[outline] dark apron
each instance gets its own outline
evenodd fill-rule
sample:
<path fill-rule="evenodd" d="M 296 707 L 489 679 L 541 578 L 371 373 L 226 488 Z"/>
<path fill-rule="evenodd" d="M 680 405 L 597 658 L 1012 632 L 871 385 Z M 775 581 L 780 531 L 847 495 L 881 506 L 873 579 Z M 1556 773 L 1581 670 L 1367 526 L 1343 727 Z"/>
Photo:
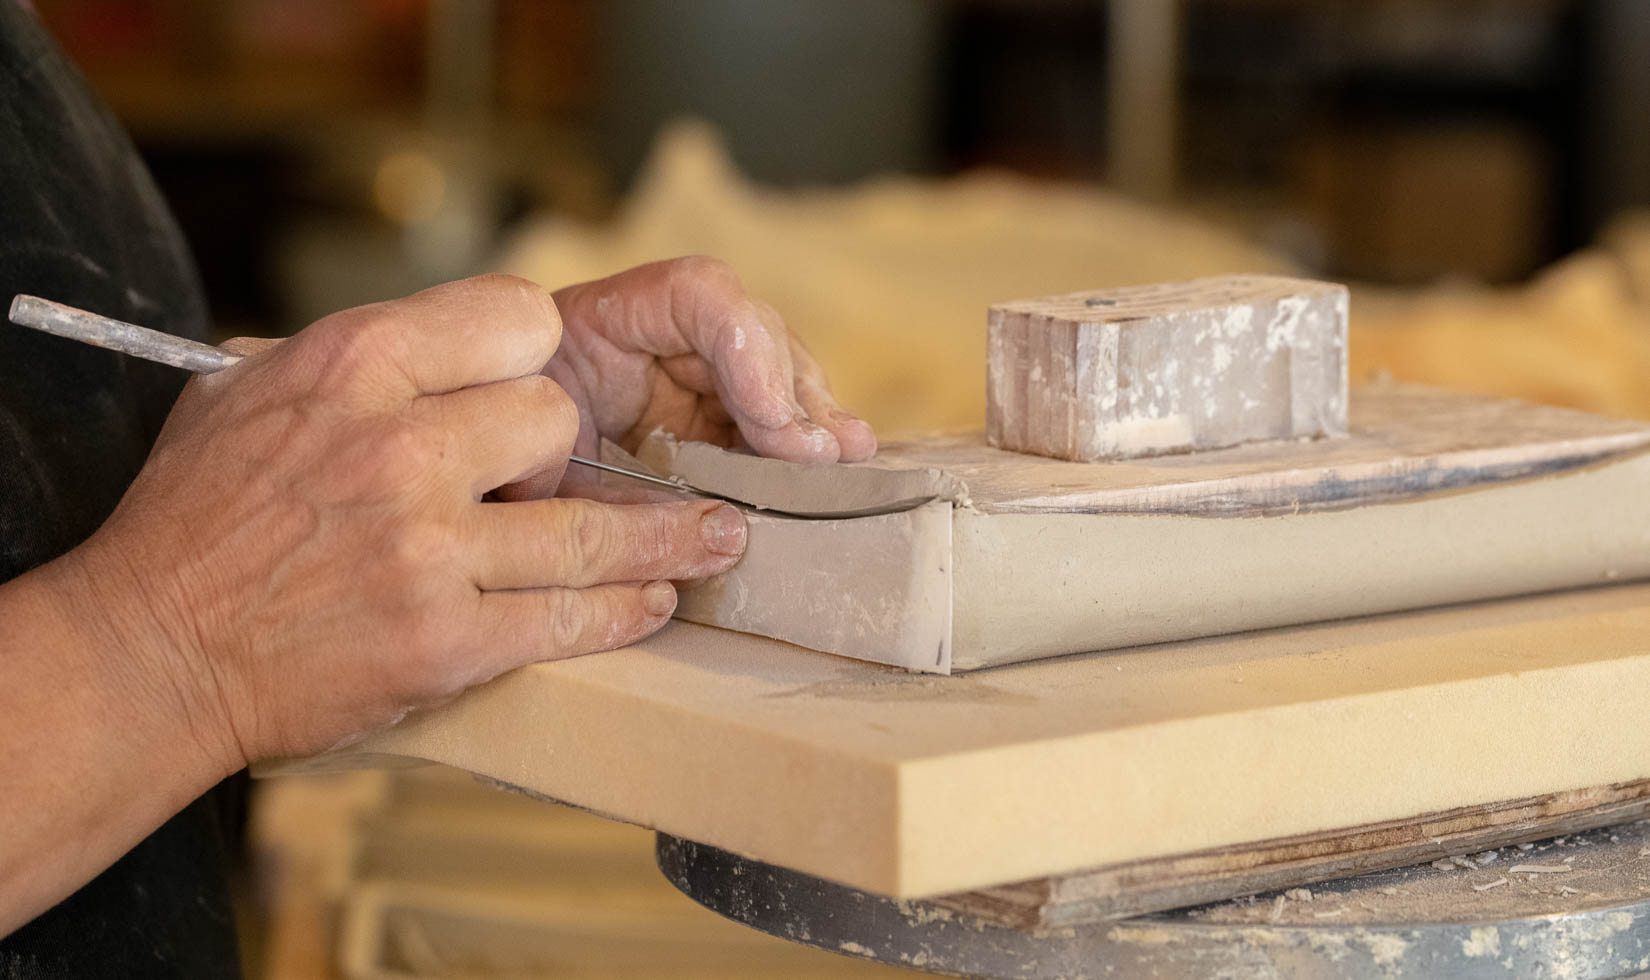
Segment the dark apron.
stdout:
<path fill-rule="evenodd" d="M 30 12 L 14 0 L 0 0 L 0 309 L 18 292 L 29 292 L 199 340 L 208 317 L 194 268 L 183 240 L 129 140 Z M 8 580 L 80 544 L 106 518 L 143 462 L 184 377 L 177 371 L 29 331 L 0 323 L 0 581 Z M 0 980 L 72 977 L 235 977 L 239 969 L 226 875 L 231 846 L 226 819 L 242 784 L 222 785 L 181 812 L 91 883 L 0 942 Z M 30 801 L 9 799 L 0 785 L 0 806 L 28 806 Z"/>

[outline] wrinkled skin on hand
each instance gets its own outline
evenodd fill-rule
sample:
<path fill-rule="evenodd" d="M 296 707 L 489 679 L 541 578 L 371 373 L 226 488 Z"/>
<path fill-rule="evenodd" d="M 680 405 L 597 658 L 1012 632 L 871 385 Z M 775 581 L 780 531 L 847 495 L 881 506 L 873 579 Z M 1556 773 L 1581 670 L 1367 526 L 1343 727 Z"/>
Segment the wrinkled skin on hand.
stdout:
<path fill-rule="evenodd" d="M 525 663 L 620 647 L 660 628 L 675 607 L 673 582 L 727 570 L 744 550 L 744 519 L 728 506 L 700 500 L 625 505 L 551 497 L 584 423 L 622 436 L 664 420 L 686 433 L 732 435 L 722 418 L 746 420 L 745 438 L 760 449 L 822 457 L 869 452 L 869 432 L 837 419 L 834 430 L 795 417 L 829 410 L 777 326 L 715 288 L 688 310 L 670 304 L 700 295 L 679 268 L 569 294 L 580 318 L 579 350 L 546 368 L 562 339 L 562 321 L 550 296 L 532 283 L 497 275 L 448 284 L 406 298 L 334 314 L 281 343 L 242 342 L 234 349 L 253 354 L 227 371 L 191 382 L 171 414 L 153 454 L 108 523 L 71 557 L 73 574 L 96 618 L 109 668 L 128 678 L 132 698 L 147 698 L 231 771 L 257 759 L 317 752 Z M 796 406 L 749 387 L 746 377 L 784 381 L 789 370 Z M 506 503 L 490 493 L 507 484 L 525 491 Z M 741 354 L 753 344 L 768 352 L 766 367 Z M 656 280 L 669 286 L 664 301 L 649 292 Z M 574 398 L 553 377 L 579 386 Z"/>
<path fill-rule="evenodd" d="M 857 461 L 869 458 L 877 448 L 871 426 L 837 405 L 821 368 L 772 308 L 748 295 L 732 270 L 722 262 L 699 255 L 644 265 L 605 279 L 563 288 L 554 293 L 565 331 L 562 345 L 545 370 L 570 395 L 580 411 L 576 452 L 595 457 L 602 436 L 631 451 L 657 426 L 682 438 L 751 449 L 762 455 L 801 462 Z M 544 495 L 548 481 L 538 477 L 508 491 L 511 496 Z"/>

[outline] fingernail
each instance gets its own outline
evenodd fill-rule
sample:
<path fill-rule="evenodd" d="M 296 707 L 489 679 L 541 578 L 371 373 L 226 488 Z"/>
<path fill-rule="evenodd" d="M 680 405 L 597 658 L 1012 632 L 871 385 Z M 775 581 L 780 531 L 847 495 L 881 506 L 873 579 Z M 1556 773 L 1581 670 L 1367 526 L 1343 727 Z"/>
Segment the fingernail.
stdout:
<path fill-rule="evenodd" d="M 655 616 L 666 616 L 673 612 L 677 603 L 677 592 L 669 581 L 655 581 L 643 587 L 643 605 L 649 614 Z"/>
<path fill-rule="evenodd" d="M 706 548 L 716 554 L 731 556 L 742 554 L 745 548 L 747 536 L 746 519 L 733 507 L 722 503 L 708 512 L 701 519 L 701 537 Z"/>
<path fill-rule="evenodd" d="M 829 414 L 834 421 L 841 423 L 852 423 L 862 421 L 856 415 L 840 409 L 831 409 Z"/>

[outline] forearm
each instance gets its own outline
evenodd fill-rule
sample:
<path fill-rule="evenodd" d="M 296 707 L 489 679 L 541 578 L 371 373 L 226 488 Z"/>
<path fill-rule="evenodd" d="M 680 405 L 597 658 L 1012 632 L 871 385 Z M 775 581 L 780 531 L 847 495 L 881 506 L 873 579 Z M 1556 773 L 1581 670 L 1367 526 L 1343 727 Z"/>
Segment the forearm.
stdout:
<path fill-rule="evenodd" d="M 0 880 L 0 936 L 11 932 L 77 889 L 230 771 L 230 753 L 190 723 L 191 699 L 182 679 L 157 667 L 174 655 L 110 615 L 109 604 L 120 583 L 91 583 L 81 557 L 73 554 L 0 586 Z"/>

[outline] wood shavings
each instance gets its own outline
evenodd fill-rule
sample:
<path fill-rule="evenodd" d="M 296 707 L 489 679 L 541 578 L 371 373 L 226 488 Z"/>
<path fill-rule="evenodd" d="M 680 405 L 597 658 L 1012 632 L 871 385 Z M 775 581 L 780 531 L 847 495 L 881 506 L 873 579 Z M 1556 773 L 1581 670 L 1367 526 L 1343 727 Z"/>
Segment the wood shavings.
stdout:
<path fill-rule="evenodd" d="M 1498 859 L 1500 855 L 1498 850 L 1490 850 L 1475 855 L 1473 860 L 1481 867 L 1492 863 Z"/>
<path fill-rule="evenodd" d="M 1323 919 L 1338 918 L 1350 909 L 1343 907 L 1336 910 L 1312 913 L 1315 919 Z"/>
<path fill-rule="evenodd" d="M 1474 870 L 1479 866 L 1472 860 L 1463 856 L 1453 856 L 1449 859 L 1455 866 L 1470 870 Z"/>
<path fill-rule="evenodd" d="M 1506 877 L 1502 876 L 1493 881 L 1482 884 L 1472 886 L 1474 891 L 1483 892 L 1508 884 L 1510 880 Z"/>
<path fill-rule="evenodd" d="M 1286 895 L 1279 895 L 1276 899 L 1268 918 L 1270 922 L 1275 923 L 1280 921 L 1284 912 L 1287 900 Z"/>
<path fill-rule="evenodd" d="M 1521 851 L 1531 851 L 1534 847 L 1534 843 L 1521 843 L 1516 846 Z"/>
<path fill-rule="evenodd" d="M 1431 866 L 1436 869 L 1445 871 L 1454 870 L 1456 866 L 1455 862 L 1451 859 L 1445 858 L 1431 862 Z"/>
<path fill-rule="evenodd" d="M 1564 873 L 1574 871 L 1572 867 L 1564 865 L 1519 864 L 1508 869 L 1512 873 L 1545 874 Z"/>
<path fill-rule="evenodd" d="M 1291 900 L 1308 903 L 1314 901 L 1314 895 L 1309 889 L 1303 888 L 1294 888 L 1286 891 L 1283 897 Z"/>
<path fill-rule="evenodd" d="M 1558 889 L 1558 893 L 1562 895 L 1567 895 L 1580 894 L 1582 890 L 1566 886 L 1560 886 Z"/>

